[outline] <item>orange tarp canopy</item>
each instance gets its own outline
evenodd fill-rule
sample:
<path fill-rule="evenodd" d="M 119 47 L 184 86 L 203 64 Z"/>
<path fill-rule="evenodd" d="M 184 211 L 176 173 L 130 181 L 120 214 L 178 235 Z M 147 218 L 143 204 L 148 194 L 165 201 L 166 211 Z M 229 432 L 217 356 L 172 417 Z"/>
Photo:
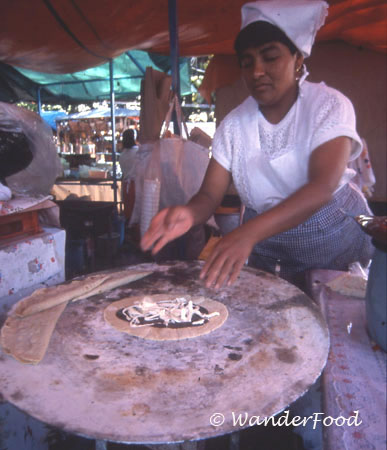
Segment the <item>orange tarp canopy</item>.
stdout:
<path fill-rule="evenodd" d="M 0 61 L 18 67 L 50 73 L 70 73 L 105 63 L 107 59 L 118 56 L 126 50 L 137 49 L 169 54 L 168 0 L 140 0 L 42 0 L 38 1 L 24 0 L 1 0 L 2 25 L 0 31 Z M 195 56 L 213 54 L 233 54 L 233 41 L 240 27 L 240 8 L 244 0 L 177 0 L 177 7 L 179 30 L 179 50 L 181 56 Z M 316 40 L 342 40 L 357 46 L 362 46 L 378 51 L 386 52 L 386 2 L 382 0 L 331 0 L 327 23 L 319 32 Z"/>

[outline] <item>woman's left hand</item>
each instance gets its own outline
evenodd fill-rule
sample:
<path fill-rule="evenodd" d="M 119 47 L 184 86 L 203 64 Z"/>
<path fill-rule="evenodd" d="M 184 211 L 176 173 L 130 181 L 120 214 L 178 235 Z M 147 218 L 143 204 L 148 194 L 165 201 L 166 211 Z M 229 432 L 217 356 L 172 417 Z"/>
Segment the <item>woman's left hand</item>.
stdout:
<path fill-rule="evenodd" d="M 215 287 L 215 289 L 222 287 L 226 282 L 228 286 L 233 284 L 237 278 L 242 268 L 249 256 L 255 244 L 254 239 L 250 236 L 242 226 L 225 235 L 217 244 L 205 264 L 200 274 L 200 278 L 205 280 L 206 287 Z"/>

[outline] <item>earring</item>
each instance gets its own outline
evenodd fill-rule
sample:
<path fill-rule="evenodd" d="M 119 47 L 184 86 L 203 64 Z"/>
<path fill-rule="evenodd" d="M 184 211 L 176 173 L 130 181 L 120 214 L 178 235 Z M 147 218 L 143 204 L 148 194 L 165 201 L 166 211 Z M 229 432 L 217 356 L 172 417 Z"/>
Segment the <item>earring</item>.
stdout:
<path fill-rule="evenodd" d="M 296 75 L 295 80 L 298 81 L 299 81 L 302 75 L 303 71 L 303 67 L 302 65 L 296 69 Z"/>

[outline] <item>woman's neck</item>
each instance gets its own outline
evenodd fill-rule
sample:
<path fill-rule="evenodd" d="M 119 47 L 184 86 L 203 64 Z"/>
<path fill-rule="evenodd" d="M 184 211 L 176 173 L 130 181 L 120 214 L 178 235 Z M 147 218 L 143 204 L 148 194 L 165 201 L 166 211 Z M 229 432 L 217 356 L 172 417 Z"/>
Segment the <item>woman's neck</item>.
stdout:
<path fill-rule="evenodd" d="M 282 98 L 280 102 L 272 105 L 259 105 L 260 110 L 267 121 L 273 124 L 277 124 L 284 118 L 291 108 L 296 101 L 298 96 L 299 89 L 298 84 L 295 87 L 295 89 L 290 91 L 289 94 Z"/>

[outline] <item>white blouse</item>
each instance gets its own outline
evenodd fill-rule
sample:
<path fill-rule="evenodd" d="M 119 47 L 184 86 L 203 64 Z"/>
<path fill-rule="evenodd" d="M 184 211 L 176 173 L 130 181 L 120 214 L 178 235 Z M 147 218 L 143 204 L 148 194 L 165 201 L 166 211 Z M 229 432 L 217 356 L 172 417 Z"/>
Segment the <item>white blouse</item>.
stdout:
<path fill-rule="evenodd" d="M 352 151 L 350 160 L 356 159 L 362 151 L 361 140 L 356 131 L 356 117 L 350 100 L 338 91 L 321 83 L 313 83 L 305 81 L 301 84 L 298 98 L 285 117 L 277 124 L 270 124 L 260 111 L 254 97 L 249 97 L 223 119 L 214 136 L 212 151 L 214 159 L 227 170 L 232 172 L 233 181 L 243 203 L 259 213 L 264 212 L 279 203 L 308 182 L 308 164 L 310 156 L 314 149 L 326 142 L 340 136 L 346 136 L 352 138 Z M 355 173 L 352 169 L 346 169 L 339 184 L 339 189 L 349 181 Z"/>
<path fill-rule="evenodd" d="M 135 178 L 136 172 L 136 167 L 137 159 L 136 155 L 138 150 L 138 146 L 134 146 L 130 148 L 124 148 L 122 152 L 119 157 L 119 163 L 121 168 L 123 180 L 129 182 Z"/>

